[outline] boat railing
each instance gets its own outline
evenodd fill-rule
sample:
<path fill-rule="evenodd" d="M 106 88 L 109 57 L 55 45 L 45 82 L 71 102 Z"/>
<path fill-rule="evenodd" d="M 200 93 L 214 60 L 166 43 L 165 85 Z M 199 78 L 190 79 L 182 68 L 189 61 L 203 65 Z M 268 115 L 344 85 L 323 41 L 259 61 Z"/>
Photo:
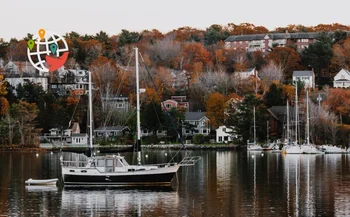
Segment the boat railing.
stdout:
<path fill-rule="evenodd" d="M 62 161 L 62 166 L 67 167 L 86 167 L 87 163 L 86 161 Z"/>
<path fill-rule="evenodd" d="M 196 162 L 200 160 L 202 158 L 199 156 L 188 156 L 184 158 L 183 158 L 181 162 L 178 164 L 181 166 L 193 166 Z"/>

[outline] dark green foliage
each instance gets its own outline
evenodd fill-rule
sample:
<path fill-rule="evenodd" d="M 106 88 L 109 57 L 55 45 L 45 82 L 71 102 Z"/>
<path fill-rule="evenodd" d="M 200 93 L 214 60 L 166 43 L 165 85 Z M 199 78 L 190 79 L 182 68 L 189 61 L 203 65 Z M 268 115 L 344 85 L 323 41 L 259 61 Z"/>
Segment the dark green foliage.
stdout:
<path fill-rule="evenodd" d="M 200 134 L 195 134 L 197 135 L 194 135 L 193 139 L 193 143 L 196 144 L 202 144 L 203 143 L 205 138 L 204 139 L 204 135 Z"/>
<path fill-rule="evenodd" d="M 241 144 L 246 144 L 248 139 L 252 141 L 254 136 L 253 131 L 254 122 L 253 113 L 253 107 L 255 106 L 256 127 L 256 131 L 257 141 L 265 139 L 266 135 L 266 123 L 267 119 L 266 114 L 267 114 L 267 110 L 262 100 L 257 99 L 254 94 L 248 94 L 242 102 L 238 103 L 236 108 L 229 108 L 228 110 L 229 116 L 226 123 L 227 126 L 233 127 L 233 133 L 239 135 L 241 139 Z"/>
<path fill-rule="evenodd" d="M 272 107 L 273 106 L 283 106 L 285 103 L 284 97 L 282 92 L 283 92 L 282 88 L 280 88 L 274 83 L 272 83 L 268 92 L 266 93 L 265 98 L 265 103 L 268 108 Z"/>
<path fill-rule="evenodd" d="M 341 41 L 344 41 L 347 37 L 348 36 L 347 32 L 345 32 L 341 30 L 338 30 L 334 32 L 333 37 L 332 44 L 335 44 Z"/>
<path fill-rule="evenodd" d="M 222 41 L 229 37 L 230 35 L 230 33 L 226 31 L 223 31 L 222 27 L 218 25 L 211 25 L 204 33 L 204 41 L 205 45 L 213 45 L 217 43 L 218 41 Z"/>
<path fill-rule="evenodd" d="M 318 37 L 316 42 L 312 44 L 309 45 L 309 47 L 304 49 L 302 53 L 302 59 L 304 66 L 309 67 L 311 67 L 315 69 L 315 73 L 318 74 L 323 70 L 323 71 L 327 71 L 329 67 L 329 64 L 333 54 L 332 53 L 332 37 L 325 33 L 321 33 Z"/>
<path fill-rule="evenodd" d="M 146 136 L 142 138 L 142 144 L 147 144 L 145 145 L 150 144 L 158 144 L 160 140 L 159 139 L 157 136 L 158 135 L 149 135 L 151 136 Z"/>
<path fill-rule="evenodd" d="M 142 106 L 141 111 L 141 127 L 144 129 L 146 129 L 153 132 L 153 134 L 156 134 L 156 131 L 163 128 L 162 127 L 161 123 L 163 122 L 162 112 L 159 103 L 152 101 L 154 102 L 151 102 Z"/>
<path fill-rule="evenodd" d="M 131 44 L 136 43 L 141 40 L 142 35 L 136 32 L 130 32 L 124 29 L 123 28 L 122 32 L 119 37 L 119 45 L 122 46 L 126 45 L 127 44 Z"/>

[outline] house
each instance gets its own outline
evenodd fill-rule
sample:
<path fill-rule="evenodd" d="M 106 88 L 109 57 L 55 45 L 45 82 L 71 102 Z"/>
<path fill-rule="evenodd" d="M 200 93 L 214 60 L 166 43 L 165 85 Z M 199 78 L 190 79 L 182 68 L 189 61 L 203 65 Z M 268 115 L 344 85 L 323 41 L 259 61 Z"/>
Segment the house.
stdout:
<path fill-rule="evenodd" d="M 76 133 L 71 135 L 71 144 L 69 145 L 76 146 L 88 146 L 88 135 L 83 133 Z"/>
<path fill-rule="evenodd" d="M 111 109 L 115 111 L 125 111 L 125 112 L 129 111 L 130 108 L 129 97 L 120 95 L 122 96 L 103 97 L 102 98 L 102 102 L 105 107 L 106 110 L 111 110 Z"/>
<path fill-rule="evenodd" d="M 235 139 L 239 137 L 237 135 L 232 135 L 233 130 L 232 129 L 227 127 L 223 125 L 224 126 L 220 126 L 217 130 L 216 128 L 216 143 L 229 143 L 233 141 Z"/>
<path fill-rule="evenodd" d="M 243 72 L 235 72 L 234 75 L 235 78 L 240 79 L 242 80 L 247 79 L 251 76 L 255 77 L 255 76 L 260 80 L 258 76 L 258 70 L 257 72 L 256 68 L 252 68 L 254 69 L 249 69 Z"/>
<path fill-rule="evenodd" d="M 209 135 L 210 131 L 209 123 L 208 125 L 209 119 L 205 116 L 205 112 L 186 112 L 185 114 L 185 118 L 184 122 L 182 126 L 182 135 L 185 136 L 192 136 L 196 134 L 198 134 Z"/>
<path fill-rule="evenodd" d="M 154 134 L 153 131 L 152 131 L 145 129 L 141 129 L 141 137 L 150 136 Z M 163 130 L 161 129 L 162 130 L 157 130 L 156 133 L 157 137 L 163 137 L 167 136 L 167 130 Z"/>
<path fill-rule="evenodd" d="M 161 103 L 161 107 L 163 111 L 167 110 L 168 111 L 172 109 L 170 108 L 175 108 L 179 110 L 188 111 L 189 109 L 189 103 L 186 98 L 186 96 L 171 96 L 171 99 L 166 100 Z"/>
<path fill-rule="evenodd" d="M 111 138 L 114 138 L 118 136 L 122 136 L 125 132 L 129 132 L 130 131 L 129 127 L 125 126 L 106 126 L 104 127 L 100 127 L 94 130 L 94 134 L 97 139 L 102 138 L 109 138 L 109 140 L 114 140 Z"/>
<path fill-rule="evenodd" d="M 243 50 L 249 52 L 260 51 L 264 52 L 268 52 L 275 46 L 281 47 L 290 46 L 295 46 L 299 51 L 307 47 L 311 44 L 315 42 L 317 37 L 319 33 L 310 32 L 294 33 L 290 33 L 286 32 L 284 33 L 276 33 L 260 34 L 240 35 L 236 35 L 228 37 L 225 41 L 225 47 L 228 49 L 239 50 Z"/>
<path fill-rule="evenodd" d="M 9 62 L 1 68 L 5 69 L 3 70 L 9 74 L 21 74 L 26 73 L 31 74 L 35 74 L 36 70 L 28 61 L 9 61 Z"/>
<path fill-rule="evenodd" d="M 45 92 L 48 90 L 48 77 L 30 75 L 26 73 L 22 76 L 21 76 L 17 74 L 12 75 L 8 75 L 5 79 L 9 84 L 15 88 L 17 88 L 21 83 L 22 87 L 25 83 L 31 83 L 42 86 L 42 87 Z"/>
<path fill-rule="evenodd" d="M 298 80 L 304 82 L 305 86 L 305 88 L 315 88 L 315 75 L 313 70 L 311 71 L 294 71 L 292 77 L 293 83 Z"/>
<path fill-rule="evenodd" d="M 345 69 L 341 69 L 335 76 L 334 78 L 333 85 L 334 88 L 346 88 L 350 87 L 350 71 Z"/>
<path fill-rule="evenodd" d="M 285 106 L 273 106 L 267 110 L 268 114 L 269 128 L 269 133 L 270 137 L 275 137 L 280 138 L 281 136 L 284 137 L 286 129 L 287 123 L 287 107 Z M 295 122 L 291 120 L 295 120 L 295 111 L 294 107 L 289 106 L 289 123 L 291 135 L 295 134 L 294 133 L 295 126 Z"/>

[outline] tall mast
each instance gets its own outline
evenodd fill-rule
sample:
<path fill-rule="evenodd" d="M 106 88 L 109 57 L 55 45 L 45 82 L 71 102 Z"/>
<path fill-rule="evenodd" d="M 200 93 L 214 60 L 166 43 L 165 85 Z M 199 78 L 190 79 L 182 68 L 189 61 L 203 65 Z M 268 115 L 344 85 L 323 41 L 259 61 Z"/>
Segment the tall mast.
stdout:
<path fill-rule="evenodd" d="M 289 112 L 289 102 L 287 99 L 287 136 L 286 134 L 287 140 L 287 144 L 289 144 L 290 135 L 290 131 L 289 126 L 290 128 Z"/>
<path fill-rule="evenodd" d="M 93 143 L 93 134 L 92 130 L 93 120 L 92 103 L 92 76 L 91 71 L 88 71 L 89 77 L 89 83 L 88 87 L 89 91 L 89 145 L 91 150 L 90 150 L 92 153 Z"/>
<path fill-rule="evenodd" d="M 138 49 L 139 48 L 135 47 L 135 58 L 136 76 L 136 100 L 137 100 L 136 104 L 137 116 L 137 139 L 136 143 L 137 147 L 138 155 L 137 157 L 138 165 L 141 165 L 141 152 L 140 148 L 141 146 L 141 138 L 140 119 L 140 100 L 139 93 L 140 95 L 139 82 L 139 72 L 138 53 Z"/>
<path fill-rule="evenodd" d="M 307 145 L 310 145 L 309 132 L 310 134 L 309 129 L 309 110 L 308 99 L 309 101 L 308 94 L 308 89 L 306 93 L 307 101 Z"/>
<path fill-rule="evenodd" d="M 254 115 L 253 113 L 254 121 L 254 145 L 256 145 L 256 130 L 255 117 L 255 106 L 253 107 L 253 111 Z"/>
<path fill-rule="evenodd" d="M 295 145 L 297 145 L 298 139 L 297 135 L 298 127 L 298 101 L 297 88 L 297 84 L 298 80 L 296 80 L 295 91 L 295 96 L 296 100 L 295 105 Z"/>
<path fill-rule="evenodd" d="M 267 144 L 269 144 L 269 122 L 267 119 Z"/>

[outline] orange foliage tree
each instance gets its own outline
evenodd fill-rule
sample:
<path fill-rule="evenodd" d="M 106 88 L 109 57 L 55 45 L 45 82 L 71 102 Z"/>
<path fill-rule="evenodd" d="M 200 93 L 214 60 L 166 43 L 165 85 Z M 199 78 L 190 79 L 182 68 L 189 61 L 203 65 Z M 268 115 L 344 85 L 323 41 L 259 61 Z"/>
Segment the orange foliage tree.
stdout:
<path fill-rule="evenodd" d="M 290 80 L 293 70 L 297 70 L 301 68 L 300 61 L 301 63 L 300 55 L 294 49 L 287 47 L 275 47 L 266 57 L 267 60 L 275 62 L 275 64 L 281 66 L 281 68 L 285 70 L 284 71 L 285 80 Z"/>
<path fill-rule="evenodd" d="M 331 89 L 329 90 L 329 94 L 327 99 L 324 103 L 331 111 L 337 114 L 349 116 L 350 114 L 350 90 L 346 89 L 338 88 L 334 88 L 336 89 Z"/>
<path fill-rule="evenodd" d="M 208 98 L 206 101 L 206 114 L 210 121 L 210 124 L 215 128 L 219 127 L 219 126 L 224 124 L 225 118 L 225 111 L 227 103 L 228 98 L 224 95 L 220 93 L 216 92 L 214 92 L 208 96 Z"/>
<path fill-rule="evenodd" d="M 332 48 L 333 56 L 331 60 L 331 64 L 333 69 L 337 71 L 341 69 L 342 68 L 350 70 L 350 37 L 348 37 L 343 43 L 339 43 L 335 44 Z"/>

